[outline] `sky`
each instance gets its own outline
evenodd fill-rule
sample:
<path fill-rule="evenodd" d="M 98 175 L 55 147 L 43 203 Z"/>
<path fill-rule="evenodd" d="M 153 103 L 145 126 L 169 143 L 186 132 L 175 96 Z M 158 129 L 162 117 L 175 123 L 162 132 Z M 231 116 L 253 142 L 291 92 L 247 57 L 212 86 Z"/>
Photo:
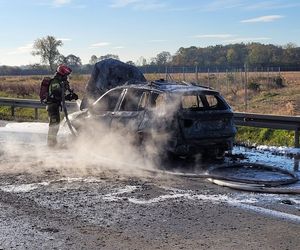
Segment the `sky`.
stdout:
<path fill-rule="evenodd" d="M 60 53 L 66 56 L 72 54 L 79 56 L 84 64 L 88 63 L 92 55 L 99 57 L 108 54 L 114 54 L 119 56 L 120 60 L 137 62 L 141 56 L 149 60 L 162 51 L 169 51 L 173 56 L 180 47 L 204 47 L 212 45 L 223 44 L 257 42 L 268 44 L 284 45 L 288 43 L 293 43 L 300 46 L 300 0 L 145 0 L 0 0 L 0 21 L 1 25 L 0 40 L 0 65 L 8 65 L 15 66 L 26 65 L 40 62 L 40 57 L 31 55 L 33 43 L 37 39 L 50 35 L 63 41 L 63 46 L 59 48 Z"/>

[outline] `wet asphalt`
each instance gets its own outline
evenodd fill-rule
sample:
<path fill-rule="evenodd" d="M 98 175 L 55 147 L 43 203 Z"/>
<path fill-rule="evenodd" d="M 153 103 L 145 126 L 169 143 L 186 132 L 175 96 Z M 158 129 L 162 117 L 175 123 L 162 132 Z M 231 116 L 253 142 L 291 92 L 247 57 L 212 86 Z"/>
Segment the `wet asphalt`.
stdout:
<path fill-rule="evenodd" d="M 56 171 L 46 170 L 38 174 L 26 173 L 1 173 L 0 182 L 0 249 L 299 249 L 300 243 L 300 197 L 293 195 L 260 194 L 236 191 L 215 185 L 203 179 L 192 179 L 161 175 L 151 174 L 141 177 L 131 177 L 112 171 L 105 171 L 92 176 L 68 176 L 60 174 Z"/>
<path fill-rule="evenodd" d="M 0 141 L 0 249 L 300 249 L 300 195 L 254 193 L 239 191 L 215 185 L 203 178 L 199 179 L 187 178 L 144 171 L 138 171 L 134 168 L 124 172 L 117 168 L 101 168 L 96 171 L 81 171 L 80 166 L 72 166 L 72 164 L 81 164 L 77 158 L 70 160 L 70 153 L 58 151 L 48 151 L 42 143 L 35 144 L 46 138 L 40 136 L 33 141 L 35 146 L 27 144 L 33 136 L 25 136 L 23 141 L 11 142 L 11 137 L 1 133 Z M 249 151 L 246 156 L 252 161 L 259 160 L 268 164 L 278 163 L 284 165 L 293 165 L 288 159 L 278 159 L 272 154 L 263 159 L 263 155 Z M 205 171 L 209 166 L 205 163 L 197 167 L 179 164 L 186 171 Z M 53 162 L 51 155 L 63 158 L 60 162 Z M 168 168 L 176 167 L 180 172 L 176 162 L 170 162 Z M 10 141 L 14 147 L 6 146 Z M 59 171 L 67 167 L 64 171 Z"/>

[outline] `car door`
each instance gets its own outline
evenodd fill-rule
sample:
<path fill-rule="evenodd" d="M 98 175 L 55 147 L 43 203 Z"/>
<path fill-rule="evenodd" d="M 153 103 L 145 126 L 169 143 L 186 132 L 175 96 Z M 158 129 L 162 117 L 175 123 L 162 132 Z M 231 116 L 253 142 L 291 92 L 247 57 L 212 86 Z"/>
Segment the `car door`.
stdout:
<path fill-rule="evenodd" d="M 119 89 L 113 89 L 109 91 L 102 96 L 93 104 L 89 110 L 90 116 L 89 115 L 90 120 L 91 120 L 96 123 L 94 127 L 99 127 L 102 125 L 109 128 L 111 125 L 111 121 L 116 108 L 117 108 L 119 103 L 122 98 L 122 97 L 125 92 L 125 90 L 121 88 L 117 88 Z"/>
<path fill-rule="evenodd" d="M 145 112 L 145 108 L 148 101 L 149 91 L 141 89 L 131 88 L 127 88 L 119 104 L 119 106 L 113 114 L 112 117 L 111 127 L 120 129 L 124 129 L 129 132 L 134 132 L 138 131 L 140 125 L 143 119 Z"/>

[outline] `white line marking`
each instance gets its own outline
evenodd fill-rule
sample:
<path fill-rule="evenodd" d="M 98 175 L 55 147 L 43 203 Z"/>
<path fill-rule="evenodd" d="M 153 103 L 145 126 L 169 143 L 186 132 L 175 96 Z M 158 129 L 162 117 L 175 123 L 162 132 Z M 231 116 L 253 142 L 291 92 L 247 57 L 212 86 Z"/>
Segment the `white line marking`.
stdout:
<path fill-rule="evenodd" d="M 141 205 L 143 204 L 148 205 L 154 203 L 163 202 L 168 200 L 183 199 L 196 200 L 204 202 L 212 202 L 216 204 L 225 203 L 231 206 L 276 218 L 282 219 L 296 223 L 300 223 L 300 216 L 265 208 L 249 204 L 254 204 L 264 199 L 265 196 L 260 196 L 247 198 L 243 196 L 230 197 L 226 195 L 201 194 L 197 194 L 191 190 L 186 190 L 167 188 L 163 188 L 170 193 L 168 193 L 148 200 L 144 199 L 139 199 L 132 197 L 128 197 L 128 201 L 134 204 Z M 28 192 L 49 185 L 53 182 L 61 181 L 65 181 L 69 183 L 80 181 L 87 182 L 100 182 L 102 181 L 97 179 L 91 178 L 63 178 L 55 181 L 35 183 L 15 185 L 0 186 L 0 190 L 7 192 L 13 192 L 17 193 Z M 123 188 L 116 189 L 114 193 L 109 193 L 103 196 L 103 199 L 107 201 L 113 201 L 124 200 L 123 194 L 131 193 L 137 189 L 137 186 L 132 186 L 128 185 Z M 299 204 L 299 200 L 295 199 L 291 199 L 297 204 Z"/>
<path fill-rule="evenodd" d="M 299 216 L 292 214 L 282 212 L 265 208 L 247 204 L 241 203 L 239 203 L 231 202 L 229 200 L 228 204 L 233 206 L 236 207 L 251 211 L 253 211 L 260 214 L 269 215 L 269 216 L 278 218 L 293 222 L 300 223 L 300 216 Z"/>

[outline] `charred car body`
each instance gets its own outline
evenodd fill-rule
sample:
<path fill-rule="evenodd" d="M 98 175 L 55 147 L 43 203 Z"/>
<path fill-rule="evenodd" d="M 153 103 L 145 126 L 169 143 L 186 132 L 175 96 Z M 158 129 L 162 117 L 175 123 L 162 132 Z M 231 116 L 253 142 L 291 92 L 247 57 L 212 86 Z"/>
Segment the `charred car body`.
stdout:
<path fill-rule="evenodd" d="M 151 140 L 160 144 L 159 139 L 164 138 L 163 146 L 163 150 L 170 154 L 182 157 L 187 157 L 194 156 L 199 154 L 217 157 L 223 156 L 224 152 L 232 150 L 234 137 L 236 133 L 236 129 L 233 123 L 233 113 L 230 107 L 218 92 L 207 87 L 199 86 L 187 83 L 169 82 L 160 80 L 152 82 L 119 86 L 108 91 L 97 100 L 87 109 L 73 114 L 72 119 L 73 126 L 79 131 L 90 121 L 104 123 L 111 129 L 117 129 L 121 127 L 125 129 L 125 131 L 135 135 L 140 143 Z"/>

